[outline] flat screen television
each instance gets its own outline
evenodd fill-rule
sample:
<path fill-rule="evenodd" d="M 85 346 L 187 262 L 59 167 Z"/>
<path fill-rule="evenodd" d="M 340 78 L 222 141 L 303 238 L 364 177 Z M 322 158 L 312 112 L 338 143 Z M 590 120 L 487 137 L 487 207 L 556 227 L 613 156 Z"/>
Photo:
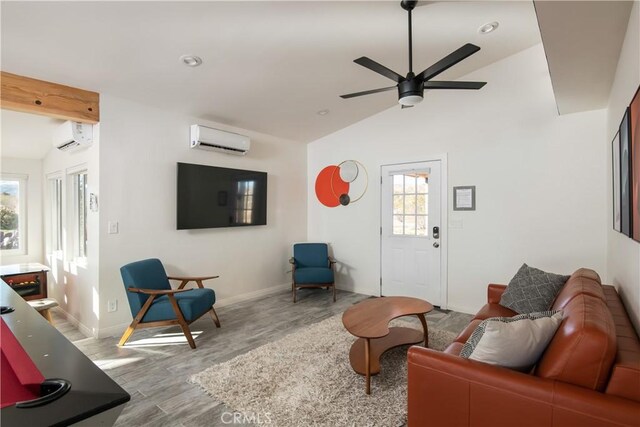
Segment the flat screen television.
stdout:
<path fill-rule="evenodd" d="M 178 163 L 177 184 L 177 230 L 265 225 L 267 221 L 267 173 L 256 171 L 234 169 L 183 163 Z"/>

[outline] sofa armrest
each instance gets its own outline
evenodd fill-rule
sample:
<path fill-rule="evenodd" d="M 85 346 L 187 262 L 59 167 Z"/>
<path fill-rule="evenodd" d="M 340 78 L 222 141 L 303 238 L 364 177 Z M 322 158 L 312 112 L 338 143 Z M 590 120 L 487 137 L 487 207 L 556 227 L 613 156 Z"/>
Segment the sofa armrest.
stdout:
<path fill-rule="evenodd" d="M 635 425 L 640 417 L 640 403 L 556 381 L 550 380 L 428 349 L 415 346 L 408 351 L 408 426 L 438 425 L 473 426 L 544 426 L 597 425 L 607 426 L 620 425 Z"/>
<path fill-rule="evenodd" d="M 496 284 L 489 284 L 487 290 L 487 298 L 489 304 L 499 304 L 502 295 L 507 287 L 506 285 Z"/>

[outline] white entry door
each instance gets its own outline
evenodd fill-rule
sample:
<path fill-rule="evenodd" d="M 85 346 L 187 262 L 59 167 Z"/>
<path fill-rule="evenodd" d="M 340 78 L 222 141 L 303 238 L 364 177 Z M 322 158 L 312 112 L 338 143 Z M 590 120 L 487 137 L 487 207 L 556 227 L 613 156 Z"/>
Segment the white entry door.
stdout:
<path fill-rule="evenodd" d="M 441 160 L 397 165 L 387 165 L 382 167 L 381 222 L 381 294 L 387 296 L 410 296 L 424 299 L 435 305 L 441 306 L 441 251 L 440 247 L 441 191 Z"/>

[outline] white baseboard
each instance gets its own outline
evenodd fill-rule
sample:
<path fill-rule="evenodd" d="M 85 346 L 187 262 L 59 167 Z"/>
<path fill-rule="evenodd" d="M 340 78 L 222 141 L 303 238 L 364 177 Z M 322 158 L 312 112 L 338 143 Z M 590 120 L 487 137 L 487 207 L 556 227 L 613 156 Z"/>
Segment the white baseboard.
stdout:
<path fill-rule="evenodd" d="M 290 284 L 286 284 L 278 285 L 263 289 L 217 300 L 214 305 L 214 308 L 225 307 L 237 303 L 259 298 L 274 293 L 283 291 L 290 288 Z M 115 336 L 119 337 L 129 325 L 130 323 L 121 324 L 100 329 L 97 335 L 97 338 L 102 338 Z"/>
<path fill-rule="evenodd" d="M 477 313 L 478 309 L 475 310 L 468 307 L 464 307 L 455 305 L 447 304 L 449 305 L 445 308 L 448 310 L 467 314 L 473 314 Z"/>
<path fill-rule="evenodd" d="M 130 324 L 130 322 L 124 323 L 104 328 L 99 329 L 97 336 L 99 339 L 103 338 L 117 336 L 115 337 L 120 337 L 124 331 Z"/>
<path fill-rule="evenodd" d="M 57 310 L 61 311 L 66 318 L 72 324 L 84 335 L 89 338 L 97 337 L 97 334 L 94 334 L 93 330 L 89 328 L 72 315 L 63 309 L 62 307 L 58 306 Z"/>
<path fill-rule="evenodd" d="M 339 285 L 335 287 L 340 290 L 366 295 L 372 296 L 376 296 L 376 297 L 380 296 L 379 288 L 368 286 L 360 286 L 356 285 L 351 287 L 343 287 Z"/>
<path fill-rule="evenodd" d="M 216 301 L 214 307 L 223 307 L 231 305 L 239 302 L 243 302 L 286 290 L 291 288 L 291 283 L 282 284 L 263 289 L 234 296 L 221 299 Z"/>

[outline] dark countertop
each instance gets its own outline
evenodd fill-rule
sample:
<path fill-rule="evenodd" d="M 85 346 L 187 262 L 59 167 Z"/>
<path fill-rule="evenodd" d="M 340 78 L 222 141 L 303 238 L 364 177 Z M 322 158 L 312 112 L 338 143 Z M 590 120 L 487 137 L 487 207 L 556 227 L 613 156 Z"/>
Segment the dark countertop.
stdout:
<path fill-rule="evenodd" d="M 0 266 L 0 276 L 6 276 L 23 274 L 39 272 L 43 271 L 47 272 L 51 269 L 45 265 L 37 263 L 24 263 L 22 264 L 14 264 L 10 265 Z"/>
<path fill-rule="evenodd" d="M 72 385 L 70 391 L 58 400 L 44 406 L 28 409 L 17 409 L 13 406 L 0 409 L 0 422 L 3 427 L 20 426 L 56 426 L 69 425 L 130 401 L 130 395 L 89 359 L 3 281 L 0 279 L 0 305 L 15 307 L 15 312 L 2 315 L 3 319 L 34 362 L 45 378 L 61 378 L 69 380 Z"/>

